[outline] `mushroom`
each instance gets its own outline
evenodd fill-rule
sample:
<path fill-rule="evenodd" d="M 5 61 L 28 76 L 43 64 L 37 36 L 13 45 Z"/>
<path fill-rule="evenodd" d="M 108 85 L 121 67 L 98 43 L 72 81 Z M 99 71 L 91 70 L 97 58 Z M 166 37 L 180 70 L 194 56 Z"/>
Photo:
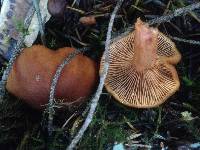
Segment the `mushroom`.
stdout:
<path fill-rule="evenodd" d="M 55 17 L 63 17 L 67 3 L 67 0 L 48 0 L 48 2 L 47 7 L 50 14 Z"/>
<path fill-rule="evenodd" d="M 63 59 L 65 59 L 70 53 L 74 51 L 74 48 L 67 47 L 59 49 L 55 51 L 49 49 L 40 45 L 36 45 L 29 48 L 25 48 L 21 55 L 17 58 L 14 64 L 8 79 L 6 87 L 9 92 L 16 96 L 20 98 L 33 107 L 38 109 L 42 109 L 44 105 L 48 103 L 51 82 L 58 66 L 59 66 Z M 71 106 L 76 106 L 87 99 L 87 98 L 91 93 L 97 82 L 98 75 L 97 66 L 95 62 L 86 56 L 79 54 L 73 58 L 69 64 L 65 66 L 58 81 L 56 88 L 55 94 L 55 98 L 65 104 L 75 104 Z"/>
<path fill-rule="evenodd" d="M 178 90 L 180 85 L 178 76 L 175 68 L 173 65 L 177 64 L 181 60 L 181 55 L 176 48 L 174 43 L 168 38 L 163 34 L 158 31 L 158 29 L 150 27 L 139 19 L 138 18 L 135 26 L 135 30 L 128 35 L 120 39 L 115 41 L 110 45 L 109 58 L 109 62 L 110 64 L 108 72 L 105 83 L 105 86 L 109 93 L 111 93 L 115 98 L 117 100 L 123 104 L 131 107 L 142 108 L 148 108 L 155 107 L 161 104 L 168 98 Z M 105 59 L 101 59 L 100 73 L 102 73 L 102 69 L 104 64 Z"/>

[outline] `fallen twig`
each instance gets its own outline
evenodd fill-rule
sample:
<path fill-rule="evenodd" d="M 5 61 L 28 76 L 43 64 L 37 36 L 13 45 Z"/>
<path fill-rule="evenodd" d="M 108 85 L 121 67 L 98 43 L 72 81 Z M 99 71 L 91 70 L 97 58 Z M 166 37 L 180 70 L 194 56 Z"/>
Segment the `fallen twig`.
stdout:
<path fill-rule="evenodd" d="M 105 50 L 103 55 L 103 59 L 105 59 L 105 61 L 102 74 L 100 74 L 100 82 L 96 92 L 92 100 L 91 99 L 91 104 L 89 112 L 81 128 L 77 134 L 71 142 L 69 146 L 68 145 L 67 150 L 71 150 L 75 148 L 75 147 L 82 137 L 84 133 L 88 127 L 90 123 L 91 122 L 94 115 L 95 110 L 99 100 L 100 95 L 101 95 L 104 84 L 105 79 L 108 71 L 109 65 L 109 48 L 111 41 L 111 33 L 115 17 L 117 12 L 121 5 L 123 1 L 124 0 L 119 0 L 116 5 L 114 11 L 113 11 L 110 19 L 108 28 L 106 41 L 105 46 Z"/>
<path fill-rule="evenodd" d="M 168 37 L 170 38 L 177 41 L 191 44 L 196 45 L 200 45 L 200 41 L 193 40 L 189 40 L 177 37 L 169 36 Z"/>
<path fill-rule="evenodd" d="M 168 22 L 174 18 L 178 16 L 184 15 L 196 9 L 200 8 L 200 2 L 194 4 L 192 4 L 185 7 L 184 7 L 177 9 L 173 12 L 169 14 L 159 17 L 158 17 L 147 22 L 149 25 L 158 24 L 166 22 Z M 133 31 L 134 27 L 135 26 L 130 26 L 132 27 L 129 27 L 124 30 L 126 32 L 119 31 L 121 32 L 116 33 L 114 37 L 116 37 L 111 40 L 114 41 L 115 41 L 122 38 L 123 37 L 127 35 L 131 32 Z"/>
<path fill-rule="evenodd" d="M 134 144 L 128 145 L 130 144 L 124 144 L 126 145 L 133 148 L 134 147 L 138 148 L 142 148 L 151 149 L 153 147 L 150 145 L 138 144 Z"/>
<path fill-rule="evenodd" d="M 185 14 L 187 14 L 187 13 L 199 8 L 200 8 L 200 1 L 199 3 L 195 3 L 182 8 L 176 9 L 174 12 L 167 15 L 165 15 L 161 17 L 156 18 L 149 21 L 148 24 L 152 25 L 153 24 L 159 24 L 164 22 L 168 22 L 169 21 L 175 17 Z"/>
<path fill-rule="evenodd" d="M 41 36 L 41 40 L 44 46 L 45 44 L 46 46 L 46 43 L 44 31 L 44 25 L 41 14 L 39 5 L 39 1 L 37 0 L 33 0 L 33 4 L 37 15 L 39 27 L 39 29 Z"/>
<path fill-rule="evenodd" d="M 65 66 L 65 65 L 69 64 L 74 57 L 78 54 L 87 50 L 88 49 L 85 48 L 81 49 L 77 49 L 73 52 L 68 55 L 58 67 L 54 76 L 51 84 L 50 91 L 49 103 L 47 107 L 49 115 L 48 118 L 48 132 L 50 136 L 51 136 L 53 128 L 52 125 L 53 127 L 53 120 L 55 111 L 54 110 L 54 101 L 55 91 L 57 83 L 62 71 Z"/>

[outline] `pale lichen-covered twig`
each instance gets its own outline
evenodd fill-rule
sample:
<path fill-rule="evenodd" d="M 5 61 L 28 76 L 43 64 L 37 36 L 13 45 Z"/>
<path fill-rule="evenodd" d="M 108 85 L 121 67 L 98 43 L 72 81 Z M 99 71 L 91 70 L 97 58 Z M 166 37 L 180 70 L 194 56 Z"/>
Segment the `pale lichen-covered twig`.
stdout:
<path fill-rule="evenodd" d="M 84 133 L 88 127 L 91 122 L 94 115 L 95 110 L 99 100 L 100 95 L 101 95 L 104 84 L 105 79 L 108 71 L 109 65 L 109 48 L 111 41 L 111 33 L 115 17 L 117 12 L 121 5 L 123 1 L 124 0 L 119 0 L 113 12 L 112 13 L 109 24 L 108 28 L 106 41 L 105 46 L 105 50 L 103 55 L 103 59 L 105 59 L 105 61 L 102 74 L 100 74 L 100 82 L 96 92 L 94 96 L 91 101 L 91 104 L 90 109 L 86 118 L 81 128 L 77 134 L 71 142 L 69 146 L 68 145 L 67 150 L 71 150 L 75 148 L 75 147 L 82 137 Z"/>
<path fill-rule="evenodd" d="M 39 5 L 39 1 L 37 0 L 33 0 L 33 5 L 34 5 L 37 16 L 39 27 L 40 34 L 41 36 L 41 40 L 44 46 L 45 44 L 46 46 L 46 43 L 44 31 L 44 25 L 41 14 Z"/>
<path fill-rule="evenodd" d="M 149 25 L 158 24 L 166 22 L 168 22 L 174 18 L 178 16 L 184 15 L 196 9 L 200 8 L 200 2 L 197 3 L 193 4 L 192 4 L 182 8 L 177 9 L 173 12 L 169 14 L 153 19 L 147 22 Z M 130 26 L 132 27 L 129 27 L 124 30 L 125 32 L 122 33 L 120 30 L 120 32 L 115 34 L 115 38 L 111 40 L 114 41 L 120 39 L 123 37 L 127 35 L 132 31 L 133 31 L 134 27 L 135 26 Z"/>
<path fill-rule="evenodd" d="M 18 42 L 17 43 L 16 47 L 15 47 L 12 55 L 6 68 L 4 71 L 2 78 L 0 82 L 0 102 L 4 101 L 3 100 L 3 99 L 5 92 L 5 87 L 8 77 L 13 65 L 16 58 L 20 52 L 23 41 L 23 37 L 21 35 L 20 38 Z"/>
<path fill-rule="evenodd" d="M 130 147 L 134 149 L 135 148 L 140 148 L 151 149 L 153 147 L 151 145 L 137 144 L 133 144 L 131 145 L 127 145 Z"/>
<path fill-rule="evenodd" d="M 38 35 L 40 28 L 39 26 L 37 14 L 35 13 L 33 17 L 30 25 L 28 29 L 29 34 L 27 35 L 26 36 L 24 40 L 25 45 L 28 47 L 32 46 L 32 45 L 36 39 Z M 51 16 L 50 15 L 47 9 L 47 6 L 48 0 L 40 0 L 39 7 L 40 7 L 40 11 L 43 23 L 43 25 L 49 20 Z"/>
<path fill-rule="evenodd" d="M 65 65 L 69 64 L 74 57 L 78 54 L 87 50 L 89 49 L 86 48 L 82 48 L 84 49 L 77 49 L 73 52 L 68 55 L 67 58 L 66 57 L 58 67 L 52 81 L 50 89 L 49 103 L 47 107 L 49 115 L 48 118 L 48 132 L 50 136 L 52 133 L 54 112 L 54 99 L 56 87 L 58 80 L 61 74 L 63 69 L 65 66 Z"/>
<path fill-rule="evenodd" d="M 168 37 L 170 38 L 177 41 L 191 44 L 196 45 L 200 45 L 200 41 L 193 40 L 189 40 L 177 37 L 169 36 Z"/>
<path fill-rule="evenodd" d="M 199 3 L 195 3 L 182 8 L 176 9 L 173 13 L 160 17 L 153 19 L 148 22 L 148 24 L 152 25 L 153 24 L 159 24 L 164 22 L 168 22 L 169 21 L 175 17 L 185 14 L 194 10 L 200 8 L 200 1 Z"/>
<path fill-rule="evenodd" d="M 20 35 L 16 45 L 14 48 L 13 53 L 5 70 L 4 71 L 2 78 L 0 82 L 0 102 L 4 101 L 3 100 L 3 99 L 5 92 L 5 87 L 8 77 L 13 65 L 15 60 L 19 54 L 20 54 L 22 50 L 21 48 L 23 44 L 24 38 L 24 37 L 23 33 L 20 33 Z M 24 22 L 24 28 L 27 29 L 30 24 L 32 16 L 33 16 L 34 12 L 33 6 L 29 11 L 26 18 Z"/>

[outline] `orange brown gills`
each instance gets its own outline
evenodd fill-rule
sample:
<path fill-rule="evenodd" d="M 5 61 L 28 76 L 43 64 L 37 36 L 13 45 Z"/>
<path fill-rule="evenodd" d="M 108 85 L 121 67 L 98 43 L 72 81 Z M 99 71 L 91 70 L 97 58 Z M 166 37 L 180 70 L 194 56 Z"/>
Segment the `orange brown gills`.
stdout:
<path fill-rule="evenodd" d="M 110 45 L 109 58 L 110 64 L 108 72 L 105 83 L 105 87 L 110 94 L 113 95 L 116 100 L 123 104 L 131 107 L 142 108 L 149 108 L 158 106 L 164 102 L 179 89 L 180 84 L 178 76 L 174 65 L 178 63 L 181 59 L 181 55 L 176 48 L 175 44 L 167 37 L 156 29 L 148 26 L 149 25 L 145 23 L 138 19 L 135 25 L 135 30 L 128 35 L 116 40 Z M 104 64 L 104 59 L 101 60 L 100 72 L 101 74 Z"/>

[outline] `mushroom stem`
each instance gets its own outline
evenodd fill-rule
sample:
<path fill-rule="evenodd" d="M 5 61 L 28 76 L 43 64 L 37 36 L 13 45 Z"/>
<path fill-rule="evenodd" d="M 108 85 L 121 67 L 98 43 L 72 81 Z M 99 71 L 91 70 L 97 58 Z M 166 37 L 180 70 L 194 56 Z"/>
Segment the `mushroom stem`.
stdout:
<path fill-rule="evenodd" d="M 158 30 L 148 26 L 148 24 L 146 24 L 139 19 L 137 19 L 137 21 L 135 25 L 135 29 L 134 42 L 135 40 L 134 49 L 135 50 L 134 61 L 135 67 L 138 72 L 141 72 L 152 67 L 156 63 L 157 57 L 156 50 L 157 52 L 157 42 Z"/>

